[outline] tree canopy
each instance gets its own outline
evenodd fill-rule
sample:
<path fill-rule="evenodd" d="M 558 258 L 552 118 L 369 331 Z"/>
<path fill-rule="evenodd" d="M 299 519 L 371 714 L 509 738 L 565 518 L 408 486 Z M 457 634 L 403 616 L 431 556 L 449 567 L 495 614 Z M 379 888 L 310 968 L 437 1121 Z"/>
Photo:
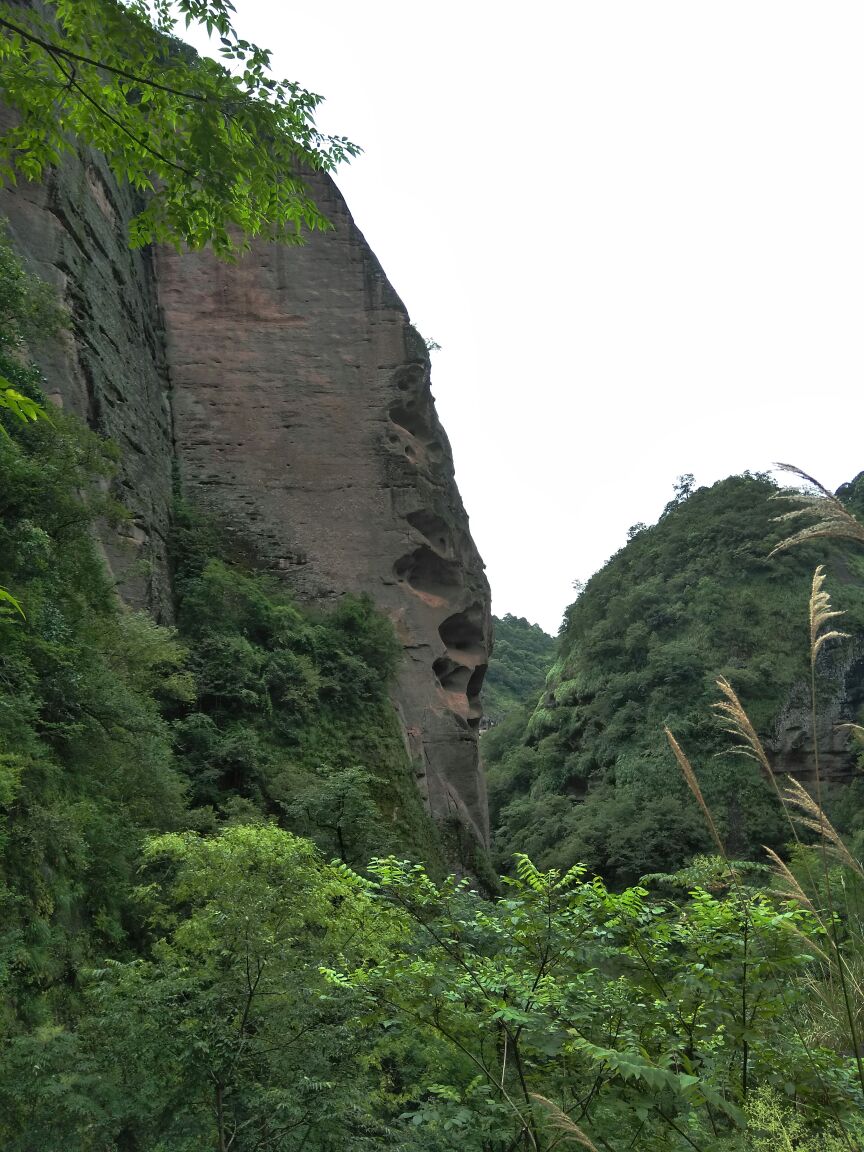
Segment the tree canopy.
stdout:
<path fill-rule="evenodd" d="M 526 703 L 535 704 L 545 682 L 545 678 L 555 658 L 556 642 L 537 625 L 508 613 L 502 618 L 494 618 L 494 647 L 484 685 L 484 713 L 497 722 L 514 709 Z"/>
<path fill-rule="evenodd" d="M 115 175 L 146 195 L 129 228 L 133 247 L 159 240 L 199 248 L 209 244 L 223 257 L 236 249 L 238 233 L 291 243 L 301 242 L 304 231 L 330 227 L 303 182 L 309 171 L 329 171 L 360 150 L 345 138 L 324 135 L 315 128 L 314 113 L 322 97 L 270 74 L 270 52 L 239 37 L 232 23 L 231 0 L 48 0 L 40 5 L 0 2 L 0 98 L 13 112 L 12 122 L 0 136 L 0 180 L 14 183 L 20 176 L 35 181 L 66 152 L 83 143 L 103 151 Z M 174 34 L 196 23 L 218 39 L 221 61 L 198 56 Z"/>

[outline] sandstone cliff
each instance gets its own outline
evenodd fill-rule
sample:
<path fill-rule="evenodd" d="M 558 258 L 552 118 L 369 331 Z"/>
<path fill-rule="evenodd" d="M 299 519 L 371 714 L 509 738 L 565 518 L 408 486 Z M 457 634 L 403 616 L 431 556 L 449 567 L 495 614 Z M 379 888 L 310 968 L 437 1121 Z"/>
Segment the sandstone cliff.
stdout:
<path fill-rule="evenodd" d="M 405 650 L 393 695 L 422 793 L 436 819 L 456 819 L 484 843 L 488 833 L 485 793 L 478 758 L 479 697 L 490 643 L 489 589 L 454 479 L 451 449 L 435 412 L 426 348 L 331 180 L 316 177 L 313 192 L 336 228 L 298 249 L 259 245 L 235 265 L 222 265 L 206 254 L 128 251 L 123 230 L 133 204 L 95 155 L 68 162 L 45 185 L 0 192 L 0 212 L 8 218 L 13 239 L 36 272 L 57 284 L 73 315 L 71 335 L 33 351 L 44 368 L 49 393 L 120 444 L 119 496 L 134 515 L 120 538 L 106 530 L 105 551 L 126 598 L 170 620 L 170 577 L 167 553 L 173 475 L 186 499 L 215 513 L 258 563 L 278 573 L 300 600 L 326 603 L 346 592 L 366 593 L 391 617 Z"/>

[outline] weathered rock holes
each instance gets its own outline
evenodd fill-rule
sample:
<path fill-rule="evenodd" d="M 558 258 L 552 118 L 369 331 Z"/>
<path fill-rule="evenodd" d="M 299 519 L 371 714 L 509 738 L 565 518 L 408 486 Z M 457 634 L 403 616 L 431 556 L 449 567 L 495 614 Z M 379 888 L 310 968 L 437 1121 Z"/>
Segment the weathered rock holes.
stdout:
<path fill-rule="evenodd" d="M 466 693 L 470 703 L 479 699 L 488 666 L 487 664 L 481 664 L 476 667 L 471 674 L 466 687 Z"/>
<path fill-rule="evenodd" d="M 475 601 L 468 608 L 445 619 L 439 627 L 439 635 L 447 649 L 485 653 L 485 616 L 482 606 Z"/>
<path fill-rule="evenodd" d="M 452 551 L 450 539 L 450 528 L 444 519 L 438 515 L 428 510 L 418 510 L 407 514 L 405 518 L 409 524 L 422 534 L 436 550 L 447 553 Z"/>
<path fill-rule="evenodd" d="M 393 404 L 389 410 L 389 417 L 392 422 L 403 429 L 410 435 L 422 441 L 431 441 L 434 437 L 426 416 L 416 410 L 412 402 Z"/>
<path fill-rule="evenodd" d="M 467 690 L 472 674 L 471 669 L 454 661 L 450 658 L 445 656 L 435 660 L 433 664 L 433 671 L 441 687 L 447 691 L 453 691 L 467 694 Z"/>
<path fill-rule="evenodd" d="M 461 586 L 462 579 L 460 566 L 441 556 L 426 545 L 422 545 L 394 562 L 394 573 L 397 579 L 404 581 L 414 590 L 445 598 Z"/>
<path fill-rule="evenodd" d="M 404 393 L 414 389 L 418 389 L 422 388 L 425 378 L 425 372 L 423 367 L 419 365 L 406 365 L 397 371 L 394 377 L 394 380 L 397 390 Z"/>

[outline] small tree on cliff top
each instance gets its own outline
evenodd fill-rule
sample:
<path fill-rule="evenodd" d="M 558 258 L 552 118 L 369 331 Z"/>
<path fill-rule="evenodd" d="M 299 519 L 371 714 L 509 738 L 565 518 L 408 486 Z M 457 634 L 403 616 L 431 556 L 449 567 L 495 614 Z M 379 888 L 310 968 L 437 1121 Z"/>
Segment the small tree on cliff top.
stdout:
<path fill-rule="evenodd" d="M 314 113 L 322 98 L 270 74 L 270 52 L 240 38 L 233 27 L 231 0 L 46 0 L 36 5 L 0 0 L 0 99 L 16 113 L 13 124 L 0 137 L 0 181 L 14 183 L 19 176 L 36 180 L 79 140 L 103 151 L 114 174 L 148 195 L 146 205 L 130 224 L 130 243 L 136 247 L 158 240 L 198 248 L 211 244 L 219 256 L 231 255 L 236 232 L 291 243 L 301 243 L 303 231 L 330 227 L 301 180 L 304 170 L 330 170 L 360 150 L 344 138 L 323 135 L 315 128 Z M 218 36 L 224 64 L 197 56 L 173 36 L 179 23 L 196 24 Z"/>

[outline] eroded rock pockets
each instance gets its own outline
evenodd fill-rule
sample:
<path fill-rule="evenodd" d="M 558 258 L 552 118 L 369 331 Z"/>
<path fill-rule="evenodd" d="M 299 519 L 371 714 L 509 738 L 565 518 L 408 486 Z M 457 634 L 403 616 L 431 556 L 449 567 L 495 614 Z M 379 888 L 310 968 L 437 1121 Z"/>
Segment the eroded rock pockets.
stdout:
<path fill-rule="evenodd" d="M 478 728 L 482 713 L 480 695 L 487 668 L 486 614 L 482 605 L 475 601 L 462 610 L 447 617 L 438 628 L 439 635 L 446 649 L 446 654 L 434 662 L 433 669 L 441 687 L 447 693 L 458 693 L 465 698 L 464 720 L 471 727 Z"/>
<path fill-rule="evenodd" d="M 397 370 L 391 377 L 384 432 L 385 475 L 399 494 L 393 507 L 405 526 L 408 543 L 393 565 L 393 576 L 418 603 L 413 611 L 417 619 L 424 618 L 438 634 L 438 644 L 431 644 L 433 658 L 424 721 L 429 768 L 427 784 L 430 807 L 441 816 L 456 809 L 484 843 L 486 839 L 485 795 L 475 739 L 482 714 L 480 693 L 487 666 L 490 625 L 483 566 L 472 541 L 455 484 L 449 444 L 437 416 L 429 385 L 429 363 L 425 357 Z"/>
<path fill-rule="evenodd" d="M 462 589 L 462 577 L 461 566 L 456 562 L 440 554 L 427 545 L 422 544 L 400 558 L 394 563 L 394 574 L 397 580 L 405 583 L 416 593 L 445 601 Z"/>
<path fill-rule="evenodd" d="M 444 656 L 435 660 L 433 664 L 433 671 L 441 687 L 448 692 L 459 692 L 467 695 L 468 686 L 473 674 L 472 669 L 465 665 L 457 663 L 448 656 Z"/>
<path fill-rule="evenodd" d="M 415 365 L 405 369 L 397 375 L 395 382 L 398 396 L 388 407 L 389 431 L 387 437 L 391 449 L 399 451 L 415 464 L 439 467 L 446 458 L 446 448 L 428 389 L 426 373 L 423 367 Z"/>
<path fill-rule="evenodd" d="M 417 511 L 409 512 L 405 517 L 406 521 L 426 538 L 432 548 L 441 554 L 451 558 L 453 551 L 453 546 L 450 527 L 442 517 L 429 510 L 422 509 Z"/>
<path fill-rule="evenodd" d="M 448 651 L 456 650 L 467 655 L 485 658 L 487 649 L 486 640 L 486 616 L 483 606 L 476 601 L 464 609 L 446 618 L 439 627 L 439 634 Z"/>

